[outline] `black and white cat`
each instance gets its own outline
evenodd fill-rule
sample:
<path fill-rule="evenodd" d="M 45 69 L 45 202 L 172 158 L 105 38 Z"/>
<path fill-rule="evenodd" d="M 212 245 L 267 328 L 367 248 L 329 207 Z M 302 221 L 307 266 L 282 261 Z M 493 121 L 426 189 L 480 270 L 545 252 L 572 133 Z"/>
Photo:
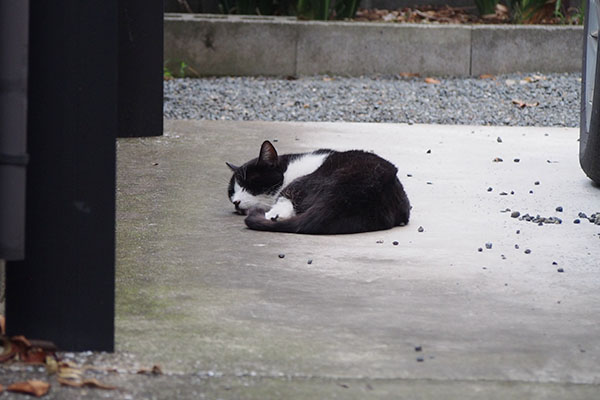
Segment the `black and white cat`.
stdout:
<path fill-rule="evenodd" d="M 356 150 L 341 152 L 326 149 L 322 149 L 307 153 L 278 155 L 270 141 L 265 141 L 261 146 L 259 157 L 248 162 L 239 167 L 226 163 L 233 172 L 228 189 L 228 195 L 238 214 L 247 215 L 245 222 L 250 229 L 269 231 L 316 234 L 354 233 L 387 229 L 408 223 L 411 205 L 397 175 L 397 169 L 393 164 L 372 153 Z"/>

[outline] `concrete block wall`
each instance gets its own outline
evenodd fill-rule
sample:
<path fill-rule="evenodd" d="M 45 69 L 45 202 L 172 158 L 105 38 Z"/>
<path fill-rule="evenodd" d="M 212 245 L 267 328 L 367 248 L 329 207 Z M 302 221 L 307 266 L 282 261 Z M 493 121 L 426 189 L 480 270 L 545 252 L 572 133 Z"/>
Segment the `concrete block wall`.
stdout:
<path fill-rule="evenodd" d="M 325 74 L 356 75 L 413 73 L 432 75 L 475 76 L 486 73 L 497 74 L 516 72 L 577 72 L 581 70 L 582 43 L 582 26 L 531 26 L 395 24 L 352 22 L 299 21 L 292 17 L 235 16 L 196 14 L 167 14 L 165 18 L 165 61 L 174 63 L 185 62 L 202 76 L 219 75 L 253 76 L 257 75 L 294 76 Z"/>

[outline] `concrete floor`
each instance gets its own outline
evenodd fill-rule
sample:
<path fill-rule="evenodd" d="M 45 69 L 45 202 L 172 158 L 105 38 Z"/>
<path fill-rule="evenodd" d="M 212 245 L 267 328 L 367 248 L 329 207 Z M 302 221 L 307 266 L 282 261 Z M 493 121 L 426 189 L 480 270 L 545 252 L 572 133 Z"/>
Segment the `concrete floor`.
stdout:
<path fill-rule="evenodd" d="M 597 398 L 600 394 L 600 259 L 596 252 L 600 245 L 600 225 L 572 223 L 581 210 L 589 215 L 600 210 L 600 188 L 585 177 L 578 164 L 578 130 L 564 128 L 516 128 L 371 124 L 166 121 L 165 137 L 118 140 L 117 249 L 117 348 L 179 375 L 204 379 L 200 394 L 223 398 L 556 398 Z M 225 192 L 230 173 L 224 161 L 238 164 L 256 156 L 264 139 L 272 140 L 280 153 L 305 151 L 321 148 L 372 150 L 396 164 L 413 207 L 410 224 L 387 231 L 353 235 L 315 236 L 254 232 L 245 228 L 242 217 L 234 214 Z M 504 209 L 563 218 L 563 224 L 542 226 L 513 218 Z"/>

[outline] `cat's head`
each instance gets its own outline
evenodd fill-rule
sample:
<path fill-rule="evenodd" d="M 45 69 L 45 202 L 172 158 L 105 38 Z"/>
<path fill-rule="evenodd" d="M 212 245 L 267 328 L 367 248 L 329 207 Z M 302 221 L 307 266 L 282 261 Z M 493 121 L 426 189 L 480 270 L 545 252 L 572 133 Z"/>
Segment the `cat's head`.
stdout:
<path fill-rule="evenodd" d="M 283 171 L 280 165 L 277 153 L 273 146 L 269 141 L 265 141 L 262 145 L 260 150 L 259 157 L 248 162 L 239 167 L 227 162 L 226 164 L 233 172 L 228 188 L 228 195 L 230 200 L 233 204 L 237 213 L 244 215 L 250 209 L 255 208 L 270 209 L 273 205 L 283 183 Z"/>

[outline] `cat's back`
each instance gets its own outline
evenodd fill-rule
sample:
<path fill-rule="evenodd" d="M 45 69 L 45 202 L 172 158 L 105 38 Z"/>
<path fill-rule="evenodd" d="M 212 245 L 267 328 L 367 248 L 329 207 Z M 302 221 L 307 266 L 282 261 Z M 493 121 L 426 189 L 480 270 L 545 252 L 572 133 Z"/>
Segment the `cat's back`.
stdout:
<path fill-rule="evenodd" d="M 371 152 L 359 150 L 339 151 L 330 152 L 318 171 L 320 174 L 334 177 L 341 180 L 365 180 L 374 183 L 380 182 L 385 183 L 395 178 L 397 173 L 397 169 L 394 164 Z"/>

